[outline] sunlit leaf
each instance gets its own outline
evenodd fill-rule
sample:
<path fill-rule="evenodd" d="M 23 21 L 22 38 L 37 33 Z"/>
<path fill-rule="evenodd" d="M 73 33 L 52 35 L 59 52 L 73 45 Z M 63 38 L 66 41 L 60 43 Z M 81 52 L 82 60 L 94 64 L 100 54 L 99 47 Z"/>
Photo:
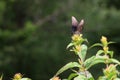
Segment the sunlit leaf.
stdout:
<path fill-rule="evenodd" d="M 107 58 L 102 56 L 94 56 L 92 57 L 87 59 L 84 63 L 85 68 L 88 69 L 94 65 L 100 63 L 105 63 L 105 62 Z"/>
<path fill-rule="evenodd" d="M 71 80 L 79 74 L 75 73 L 71 73 L 68 78 L 68 80 Z"/>
<path fill-rule="evenodd" d="M 99 55 L 103 53 L 104 51 L 103 50 L 99 50 L 96 55 Z"/>
<path fill-rule="evenodd" d="M 105 76 L 101 76 L 97 79 L 100 80 L 107 80 Z"/>
<path fill-rule="evenodd" d="M 112 51 L 108 51 L 109 55 L 112 57 L 113 57 L 113 53 L 115 52 Z"/>
<path fill-rule="evenodd" d="M 67 49 L 75 44 L 71 43 L 69 45 L 68 43 Z"/>
<path fill-rule="evenodd" d="M 85 42 L 89 43 L 87 39 L 84 39 Z"/>
<path fill-rule="evenodd" d="M 78 54 L 81 60 L 84 61 L 86 56 L 87 50 L 87 46 L 83 44 L 82 46 L 81 44 L 81 50 Z"/>
<path fill-rule="evenodd" d="M 94 80 L 94 78 L 92 77 L 87 80 Z"/>
<path fill-rule="evenodd" d="M 3 75 L 1 75 L 0 80 L 4 79 L 3 78 Z"/>
<path fill-rule="evenodd" d="M 64 66 L 57 72 L 55 76 L 59 75 L 60 74 L 66 70 L 74 67 L 78 67 L 78 69 L 81 65 L 79 63 L 75 62 L 71 62 L 69 63 Z"/>
<path fill-rule="evenodd" d="M 95 58 L 95 56 L 93 56 L 85 60 L 84 65 L 86 69 L 90 68 L 92 63 L 93 63 L 93 62 Z"/>
<path fill-rule="evenodd" d="M 113 59 L 110 58 L 109 60 L 107 57 L 103 56 L 94 56 L 92 57 L 87 59 L 84 63 L 85 68 L 88 69 L 94 65 L 100 63 L 105 63 L 107 61 L 109 63 L 115 63 L 120 65 L 120 62 L 118 60 L 111 58 Z"/>
<path fill-rule="evenodd" d="M 81 75 L 82 75 L 86 76 L 87 80 L 94 80 L 94 79 L 92 75 L 89 71 L 82 71 L 78 73 Z"/>
<path fill-rule="evenodd" d="M 110 60 L 109 58 L 109 63 L 115 63 L 120 65 L 120 62 L 116 59 L 111 58 Z"/>
<path fill-rule="evenodd" d="M 73 79 L 75 80 L 87 80 L 87 78 L 83 75 L 78 75 L 78 76 Z"/>
<path fill-rule="evenodd" d="M 116 80 L 120 80 L 120 78 L 115 78 L 117 79 L 113 79 Z"/>
<path fill-rule="evenodd" d="M 23 78 L 20 80 L 32 80 L 29 78 Z"/>
<path fill-rule="evenodd" d="M 110 44 L 116 43 L 117 42 L 113 42 L 111 41 L 107 43 Z"/>
<path fill-rule="evenodd" d="M 100 43 L 96 43 L 92 45 L 89 49 L 97 46 L 104 46 Z"/>

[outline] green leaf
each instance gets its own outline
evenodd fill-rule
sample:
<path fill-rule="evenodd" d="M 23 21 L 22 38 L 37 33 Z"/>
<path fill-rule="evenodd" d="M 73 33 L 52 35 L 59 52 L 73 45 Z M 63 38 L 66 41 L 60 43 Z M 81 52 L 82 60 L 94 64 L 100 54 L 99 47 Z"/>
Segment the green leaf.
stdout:
<path fill-rule="evenodd" d="M 87 80 L 87 78 L 83 75 L 78 75 L 78 76 L 73 79 L 75 80 Z"/>
<path fill-rule="evenodd" d="M 103 50 L 99 50 L 96 55 L 99 55 L 103 53 L 104 51 Z"/>
<path fill-rule="evenodd" d="M 78 53 L 79 56 L 82 61 L 84 61 L 86 56 L 87 50 L 87 46 L 83 44 L 82 46 L 81 44 L 81 52 Z"/>
<path fill-rule="evenodd" d="M 108 51 L 107 53 L 112 57 L 113 57 L 113 53 L 115 52 L 112 51 Z"/>
<path fill-rule="evenodd" d="M 4 79 L 3 78 L 3 73 L 0 78 L 0 80 Z"/>
<path fill-rule="evenodd" d="M 103 56 L 94 56 L 92 57 L 87 59 L 84 63 L 85 68 L 88 69 L 94 65 L 100 63 L 105 63 L 107 59 L 108 64 L 109 63 L 115 63 L 120 65 L 120 62 L 118 60 L 111 58 L 113 59 L 110 58 L 109 60 L 107 57 Z"/>
<path fill-rule="evenodd" d="M 32 80 L 29 78 L 23 78 L 20 80 Z"/>
<path fill-rule="evenodd" d="M 109 63 L 115 63 L 120 65 L 120 62 L 116 59 L 111 58 L 110 60 L 109 58 Z"/>
<path fill-rule="evenodd" d="M 78 73 L 81 75 L 82 75 L 86 76 L 87 80 L 94 80 L 94 79 L 90 72 L 88 71 L 82 71 Z"/>
<path fill-rule="evenodd" d="M 85 42 L 89 43 L 87 39 L 84 39 Z"/>
<path fill-rule="evenodd" d="M 94 79 L 91 73 L 89 71 L 87 74 L 88 80 L 94 80 Z"/>
<path fill-rule="evenodd" d="M 75 44 L 72 43 L 69 43 L 67 47 L 67 49 Z"/>
<path fill-rule="evenodd" d="M 92 45 L 89 49 L 94 47 L 97 46 L 104 46 L 100 43 L 96 43 Z"/>
<path fill-rule="evenodd" d="M 78 67 L 78 69 L 81 65 L 79 63 L 75 62 L 71 62 L 69 63 L 64 66 L 57 72 L 55 76 L 59 75 L 60 74 L 66 70 L 74 67 Z"/>
<path fill-rule="evenodd" d="M 97 79 L 100 80 L 107 80 L 105 76 L 101 76 Z"/>
<path fill-rule="evenodd" d="M 113 79 L 116 80 L 120 80 L 120 78 L 115 78 L 117 79 Z"/>
<path fill-rule="evenodd" d="M 107 45 L 112 44 L 117 42 L 113 42 L 111 41 L 107 43 L 109 44 Z"/>
<path fill-rule="evenodd" d="M 79 74 L 76 73 L 71 73 L 68 78 L 68 80 L 72 80 L 72 79 Z"/>
<path fill-rule="evenodd" d="M 84 65 L 86 69 L 90 68 L 92 63 L 93 63 L 93 62 L 95 58 L 95 56 L 93 56 L 85 60 Z"/>
<path fill-rule="evenodd" d="M 105 62 L 107 58 L 103 56 L 94 56 L 92 57 L 87 59 L 84 63 L 85 68 L 88 69 L 94 65 L 100 63 L 105 63 Z"/>
<path fill-rule="evenodd" d="M 79 72 L 77 77 L 74 78 L 74 80 L 94 80 L 94 79 L 90 72 L 88 71 L 81 71 L 83 72 Z"/>
<path fill-rule="evenodd" d="M 87 80 L 94 80 L 94 78 L 92 77 Z"/>

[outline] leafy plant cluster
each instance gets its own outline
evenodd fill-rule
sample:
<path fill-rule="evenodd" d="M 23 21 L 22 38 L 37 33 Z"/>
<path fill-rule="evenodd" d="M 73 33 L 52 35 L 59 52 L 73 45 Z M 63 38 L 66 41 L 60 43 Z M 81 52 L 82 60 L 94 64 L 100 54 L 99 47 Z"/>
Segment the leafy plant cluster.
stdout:
<path fill-rule="evenodd" d="M 117 59 L 113 58 L 113 53 L 114 55 L 113 51 L 109 50 L 109 46 L 108 45 L 112 43 L 115 43 L 113 42 L 108 42 L 106 37 L 104 36 L 102 36 L 101 41 L 100 39 L 101 43 L 97 43 L 91 46 L 90 49 L 93 47 L 99 46 L 103 48 L 99 50 L 98 50 L 96 54 L 97 55 L 94 55 L 88 58 L 86 58 L 86 55 L 89 48 L 88 47 L 85 43 L 86 41 L 87 43 L 87 39 L 83 38 L 83 35 L 81 34 L 73 34 L 71 43 L 66 47 L 71 49 L 70 50 L 71 52 L 72 50 L 77 57 L 78 55 L 78 62 L 70 62 L 68 63 L 59 70 L 58 71 L 54 76 L 54 77 L 49 80 L 62 80 L 57 76 L 59 75 L 65 71 L 69 69 L 72 69 L 73 72 L 71 73 L 67 79 L 62 79 L 65 80 L 95 80 L 94 75 L 93 77 L 90 71 L 89 73 L 89 69 L 95 65 L 102 63 L 106 64 L 105 65 L 105 68 L 103 70 L 103 75 L 98 77 L 98 79 L 96 80 L 120 80 L 119 75 L 119 71 L 117 70 L 118 69 L 116 68 L 120 66 L 120 62 Z M 76 67 L 79 69 L 75 70 L 72 68 L 74 68 Z"/>
<path fill-rule="evenodd" d="M 32 80 L 30 78 L 22 77 L 24 76 L 20 73 L 16 73 L 12 79 L 13 80 Z M 0 80 L 3 80 L 3 74 L 0 78 Z"/>

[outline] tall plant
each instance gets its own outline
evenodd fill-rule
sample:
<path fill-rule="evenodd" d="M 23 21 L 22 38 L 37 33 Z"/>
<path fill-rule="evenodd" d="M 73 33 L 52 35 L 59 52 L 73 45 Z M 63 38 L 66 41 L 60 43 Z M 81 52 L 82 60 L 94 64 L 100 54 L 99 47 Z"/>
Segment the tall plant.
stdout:
<path fill-rule="evenodd" d="M 107 66 L 103 69 L 103 76 L 98 77 L 98 79 L 96 80 L 120 80 L 119 76 L 118 78 L 119 72 L 117 69 L 117 66 L 120 66 L 120 62 L 116 59 L 113 58 L 113 53 L 114 55 L 113 51 L 109 50 L 109 46 L 108 45 L 112 43 L 115 43 L 113 42 L 108 42 L 107 38 L 104 36 L 102 36 L 101 40 L 100 38 L 101 43 L 96 43 L 89 48 L 91 49 L 93 47 L 100 46 L 103 48 L 99 50 L 98 50 L 95 56 L 94 54 L 92 57 L 86 58 L 87 50 L 88 52 L 88 46 L 84 43 L 87 42 L 87 39 L 83 38 L 83 35 L 81 34 L 84 22 L 84 20 L 81 20 L 79 24 L 75 17 L 72 17 L 72 33 L 73 33 L 72 37 L 72 41 L 68 44 L 67 48 L 70 48 L 70 51 L 73 51 L 76 56 L 78 56 L 78 62 L 70 62 L 68 63 L 59 70 L 58 71 L 50 80 L 61 80 L 58 76 L 65 71 L 69 69 L 72 69 L 73 72 L 69 75 L 67 79 L 62 79 L 65 80 L 95 80 L 90 71 L 88 70 L 92 67 L 97 64 L 103 63 Z M 76 68 L 74 67 L 78 68 L 77 70 L 73 70 L 72 68 Z"/>

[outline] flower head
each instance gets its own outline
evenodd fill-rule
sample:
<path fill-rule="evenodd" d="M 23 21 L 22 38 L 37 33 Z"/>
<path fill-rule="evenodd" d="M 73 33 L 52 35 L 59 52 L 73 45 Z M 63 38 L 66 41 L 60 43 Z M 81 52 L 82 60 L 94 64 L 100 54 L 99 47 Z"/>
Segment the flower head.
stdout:
<path fill-rule="evenodd" d="M 17 73 L 14 75 L 14 79 L 19 80 L 17 79 L 21 79 L 23 75 L 21 73 Z"/>
<path fill-rule="evenodd" d="M 103 45 L 103 46 L 107 46 L 107 42 L 108 44 L 107 39 L 105 36 L 102 36 L 101 41 Z"/>
<path fill-rule="evenodd" d="M 116 65 L 112 64 L 111 64 L 105 69 L 104 68 L 104 73 L 107 78 L 111 80 L 115 79 L 117 76 L 118 72 L 116 68 Z"/>
<path fill-rule="evenodd" d="M 82 34 L 75 34 L 72 36 L 72 40 L 75 41 L 80 41 L 82 38 Z"/>
<path fill-rule="evenodd" d="M 78 34 L 74 34 L 72 37 L 72 40 L 75 41 L 79 41 L 80 40 L 80 36 Z"/>
<path fill-rule="evenodd" d="M 58 77 L 52 77 L 54 78 L 50 79 L 51 80 L 62 80 Z"/>
<path fill-rule="evenodd" d="M 109 47 L 104 46 L 103 49 L 105 53 L 107 53 L 109 49 Z"/>

